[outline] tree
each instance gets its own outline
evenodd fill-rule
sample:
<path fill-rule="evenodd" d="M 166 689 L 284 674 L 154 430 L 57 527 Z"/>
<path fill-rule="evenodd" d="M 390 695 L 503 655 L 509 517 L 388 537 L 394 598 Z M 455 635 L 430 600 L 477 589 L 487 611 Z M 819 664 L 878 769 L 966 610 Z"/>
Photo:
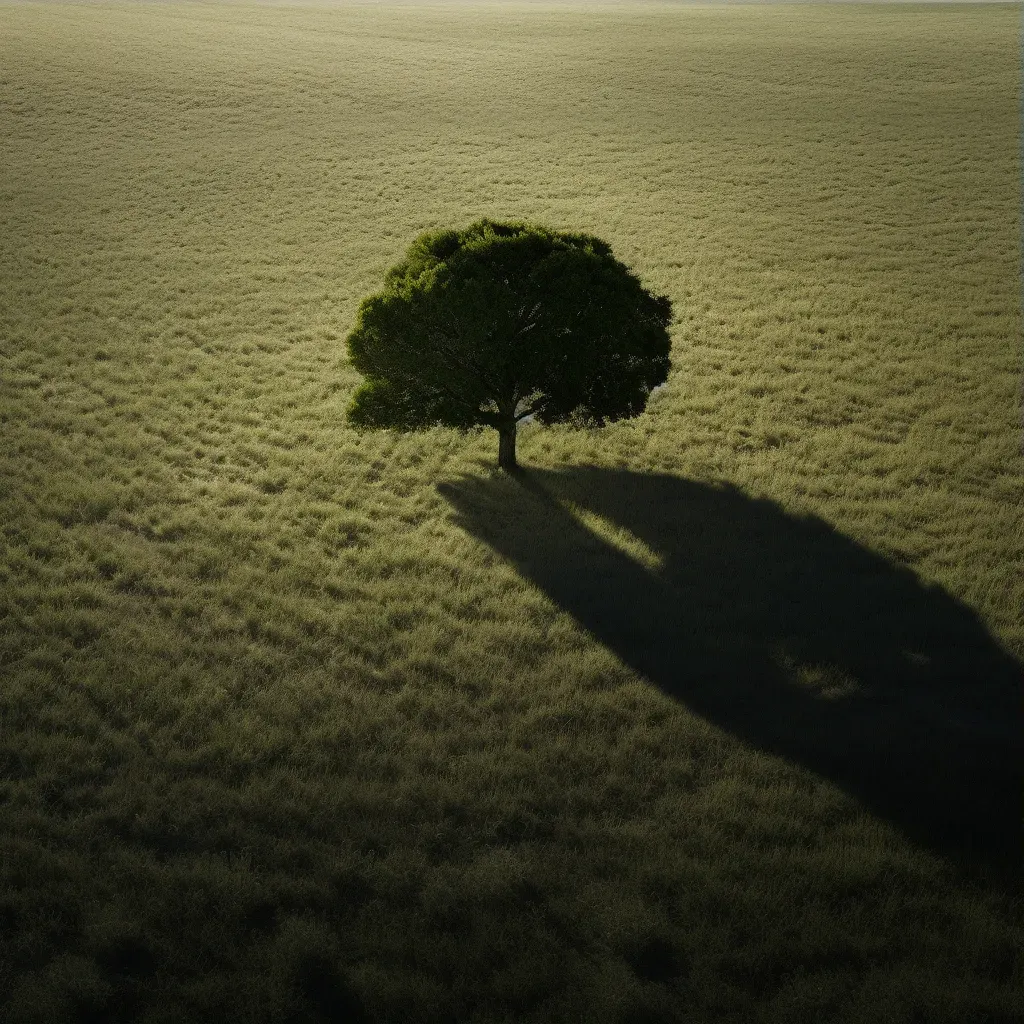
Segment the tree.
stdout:
<path fill-rule="evenodd" d="M 671 304 L 668 298 L 650 294 L 628 268 L 614 258 L 608 244 L 590 235 L 557 231 L 523 223 L 499 223 L 484 219 L 465 229 L 424 233 L 412 243 L 404 259 L 387 273 L 382 291 L 363 300 L 346 345 L 353 365 L 366 378 L 355 393 L 347 416 L 354 426 L 410 430 L 440 425 L 463 429 L 489 425 L 499 431 L 499 467 L 515 470 L 517 425 L 529 415 L 546 424 L 569 422 L 596 426 L 643 413 L 652 389 L 666 380 L 669 368 Z"/>

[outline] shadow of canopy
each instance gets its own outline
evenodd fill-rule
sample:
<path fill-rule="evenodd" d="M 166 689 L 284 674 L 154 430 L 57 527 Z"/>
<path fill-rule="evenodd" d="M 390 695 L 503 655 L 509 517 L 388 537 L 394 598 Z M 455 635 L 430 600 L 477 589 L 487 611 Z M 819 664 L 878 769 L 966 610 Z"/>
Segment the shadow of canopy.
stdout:
<path fill-rule="evenodd" d="M 466 477 L 438 488 L 455 509 L 457 523 L 497 551 L 623 661 L 671 696 L 749 745 L 804 766 L 835 783 L 917 842 L 974 868 L 1005 874 L 1017 869 L 1021 782 L 1018 707 L 1022 666 L 995 642 L 972 609 L 853 541 L 818 519 L 795 518 L 771 501 L 751 499 L 736 489 L 620 470 L 583 468 L 563 471 L 528 471 L 513 479 Z M 652 569 L 613 538 L 615 529 L 628 531 L 659 558 Z M 587 516 L 597 515 L 600 533 L 586 525 Z"/>

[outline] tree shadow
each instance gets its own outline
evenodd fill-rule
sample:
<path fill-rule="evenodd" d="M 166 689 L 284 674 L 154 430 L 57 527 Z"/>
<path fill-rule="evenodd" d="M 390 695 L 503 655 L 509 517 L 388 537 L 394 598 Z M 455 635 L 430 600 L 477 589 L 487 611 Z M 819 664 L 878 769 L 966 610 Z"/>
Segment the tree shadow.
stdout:
<path fill-rule="evenodd" d="M 997 644 L 970 608 L 817 520 L 795 518 L 771 501 L 751 499 L 738 490 L 667 476 L 594 468 L 529 472 L 510 478 L 466 478 L 439 486 L 461 526 L 490 545 L 622 660 L 670 695 L 751 746 L 804 766 L 838 785 L 913 839 L 972 871 L 1007 880 L 1017 868 L 1020 846 L 1021 745 L 1019 739 L 1020 664 Z M 661 558 L 654 569 L 630 552 L 629 544 Z M 641 545 L 613 542 L 615 529 L 628 531 Z M 588 514 L 598 516 L 600 534 L 583 522 Z"/>

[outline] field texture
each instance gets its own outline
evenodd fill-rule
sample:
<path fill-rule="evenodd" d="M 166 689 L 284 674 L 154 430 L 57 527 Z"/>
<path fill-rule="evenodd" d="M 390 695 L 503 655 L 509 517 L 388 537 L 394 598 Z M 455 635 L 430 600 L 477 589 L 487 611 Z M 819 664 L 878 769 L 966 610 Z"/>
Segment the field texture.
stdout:
<path fill-rule="evenodd" d="M 740 1022 L 1008 1022 L 1024 1015 L 1019 868 L 1021 662 L 1024 657 L 1024 467 L 1020 447 L 1020 6 L 312 6 L 0 3 L 0 1019 L 5 1021 Z M 356 434 L 343 415 L 357 381 L 343 350 L 356 307 L 418 232 L 483 217 L 530 219 L 599 235 L 676 309 L 672 374 L 643 417 L 600 430 L 524 429 L 521 480 L 496 473 L 494 433 Z"/>

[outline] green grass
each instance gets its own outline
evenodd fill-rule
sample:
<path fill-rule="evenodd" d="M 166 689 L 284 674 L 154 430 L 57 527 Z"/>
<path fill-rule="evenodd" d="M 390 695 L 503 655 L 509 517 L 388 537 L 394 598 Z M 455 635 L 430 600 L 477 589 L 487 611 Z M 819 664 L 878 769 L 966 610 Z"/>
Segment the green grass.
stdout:
<path fill-rule="evenodd" d="M 278 6 L 1 3 L 0 22 L 0 1019 L 15 1021 L 727 1021 L 1004 1022 L 1021 1015 L 1019 692 L 1024 645 L 1024 466 L 1020 446 L 1020 6 Z M 598 431 L 523 430 L 521 482 L 497 475 L 493 434 L 356 435 L 343 421 L 356 382 L 342 345 L 357 305 L 418 232 L 484 217 L 528 219 L 597 234 L 677 308 L 673 375 L 643 417 Z"/>

